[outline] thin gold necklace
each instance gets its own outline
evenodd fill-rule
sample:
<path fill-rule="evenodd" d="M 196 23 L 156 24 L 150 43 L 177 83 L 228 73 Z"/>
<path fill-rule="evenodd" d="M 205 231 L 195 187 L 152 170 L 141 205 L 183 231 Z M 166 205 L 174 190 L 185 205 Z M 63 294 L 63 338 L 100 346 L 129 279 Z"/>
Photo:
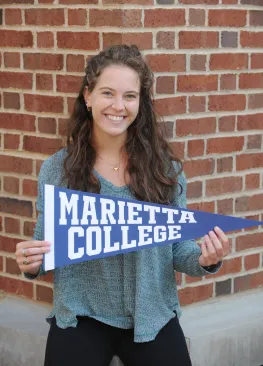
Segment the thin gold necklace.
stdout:
<path fill-rule="evenodd" d="M 103 158 L 98 154 L 99 158 L 103 160 L 107 165 L 112 167 L 112 169 L 116 172 L 118 172 L 120 167 L 120 161 L 117 165 L 115 164 L 110 164 Z"/>

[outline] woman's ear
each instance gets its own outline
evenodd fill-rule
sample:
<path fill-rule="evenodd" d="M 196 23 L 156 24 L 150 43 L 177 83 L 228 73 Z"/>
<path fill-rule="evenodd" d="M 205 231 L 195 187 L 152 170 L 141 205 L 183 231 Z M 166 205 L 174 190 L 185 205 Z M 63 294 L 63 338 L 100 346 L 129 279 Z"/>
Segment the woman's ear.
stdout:
<path fill-rule="evenodd" d="M 87 85 L 84 89 L 83 94 L 84 99 L 87 106 L 87 107 L 91 107 L 91 104 L 90 99 L 91 99 L 90 95 L 91 93 L 89 91 Z"/>

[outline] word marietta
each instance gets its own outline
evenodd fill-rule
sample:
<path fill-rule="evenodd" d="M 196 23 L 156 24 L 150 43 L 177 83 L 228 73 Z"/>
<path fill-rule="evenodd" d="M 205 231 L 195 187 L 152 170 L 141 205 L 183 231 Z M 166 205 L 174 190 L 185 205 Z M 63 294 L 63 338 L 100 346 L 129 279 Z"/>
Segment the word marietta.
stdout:
<path fill-rule="evenodd" d="M 79 202 L 80 195 L 76 194 L 70 194 L 70 200 L 65 192 L 59 192 L 60 206 L 59 225 L 66 225 L 71 227 L 68 230 L 68 255 L 70 259 L 82 258 L 86 250 L 86 255 L 91 256 L 97 256 L 102 253 L 108 253 L 137 250 L 132 248 L 143 246 L 150 246 L 155 243 L 159 243 L 173 240 L 181 238 L 180 230 L 182 229 L 180 224 L 191 223 L 197 223 L 194 217 L 194 212 L 176 209 L 165 206 L 161 206 L 151 205 L 146 203 L 132 202 L 95 196 L 82 196 Z M 162 225 L 158 224 L 158 219 L 162 217 Z M 79 239 L 78 245 L 75 245 L 76 235 Z M 112 240 L 113 235 L 117 242 Z M 116 231 L 120 232 L 116 236 Z M 82 226 L 88 226 L 86 229 Z"/>

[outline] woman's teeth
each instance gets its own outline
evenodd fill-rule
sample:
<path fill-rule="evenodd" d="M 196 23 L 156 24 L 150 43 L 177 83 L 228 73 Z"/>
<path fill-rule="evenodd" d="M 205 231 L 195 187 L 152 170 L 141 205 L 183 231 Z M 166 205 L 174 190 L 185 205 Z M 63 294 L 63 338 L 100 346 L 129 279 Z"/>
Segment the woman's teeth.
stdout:
<path fill-rule="evenodd" d="M 126 117 L 122 116 L 118 116 L 106 115 L 108 119 L 109 118 L 110 120 L 117 121 L 121 121 Z"/>

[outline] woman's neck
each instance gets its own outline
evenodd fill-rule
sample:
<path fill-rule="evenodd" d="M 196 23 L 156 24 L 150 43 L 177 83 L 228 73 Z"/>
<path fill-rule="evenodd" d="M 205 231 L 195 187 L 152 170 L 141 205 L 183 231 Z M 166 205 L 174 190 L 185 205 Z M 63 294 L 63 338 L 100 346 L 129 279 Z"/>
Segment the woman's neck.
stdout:
<path fill-rule="evenodd" d="M 100 133 L 100 136 L 94 136 L 94 143 L 97 154 L 103 157 L 108 157 L 109 159 L 116 160 L 120 160 L 121 153 L 123 152 L 123 148 L 125 143 L 126 136 L 124 137 L 123 135 L 119 136 L 114 136 L 114 137 L 102 135 Z"/>

